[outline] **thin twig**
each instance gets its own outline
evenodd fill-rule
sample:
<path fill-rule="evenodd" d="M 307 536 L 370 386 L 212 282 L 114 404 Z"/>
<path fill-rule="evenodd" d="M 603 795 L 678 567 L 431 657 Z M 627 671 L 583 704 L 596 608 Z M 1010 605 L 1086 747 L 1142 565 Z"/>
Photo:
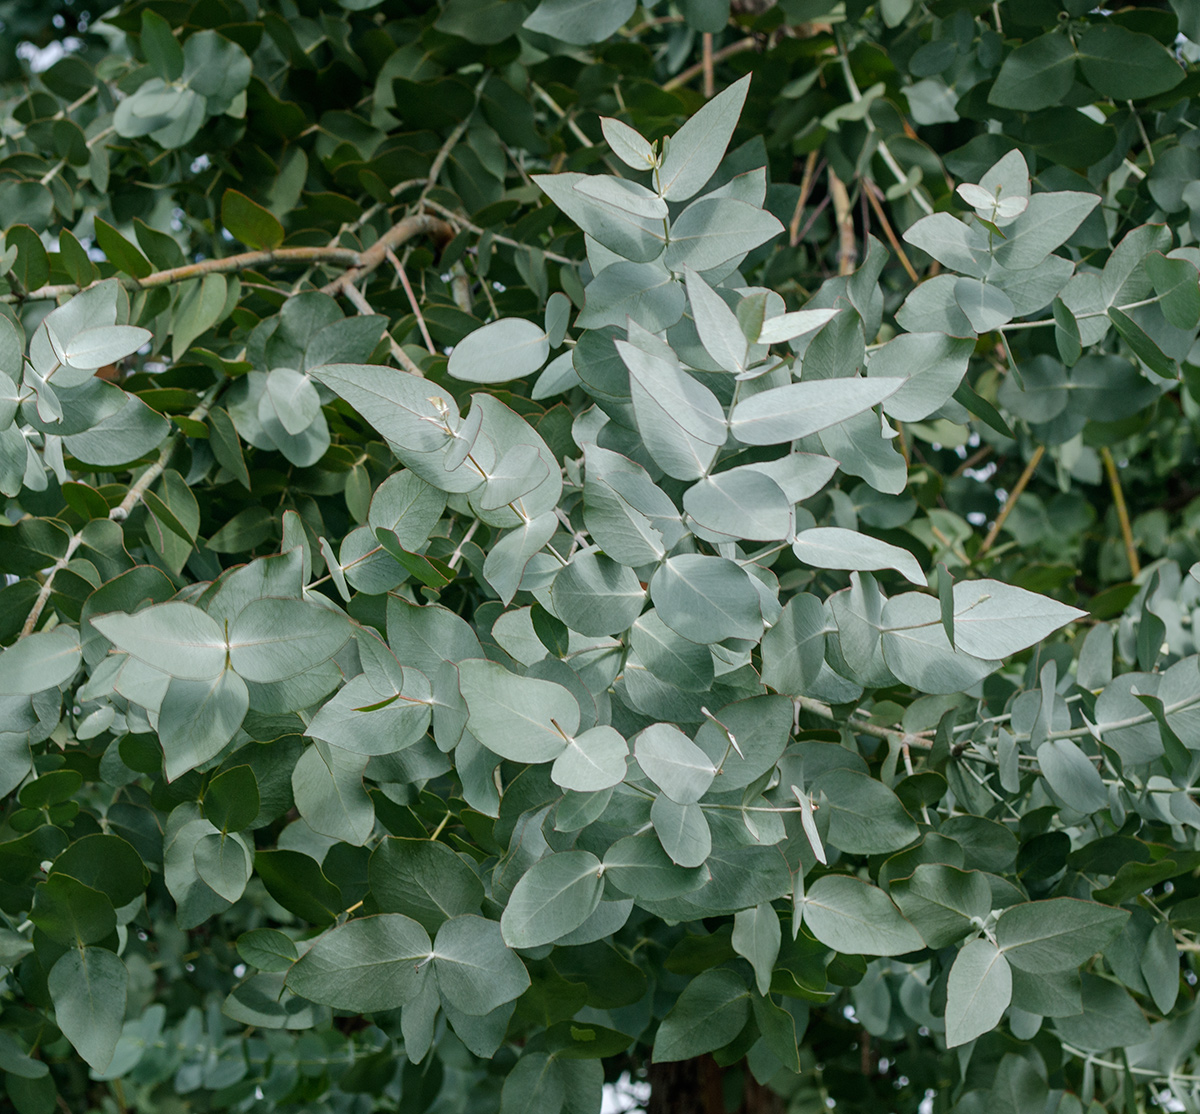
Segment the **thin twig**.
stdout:
<path fill-rule="evenodd" d="M 706 99 L 712 99 L 714 91 L 713 33 L 705 31 L 702 35 L 702 56 L 703 94 Z"/>
<path fill-rule="evenodd" d="M 1107 474 L 1125 547 L 1127 559 L 1130 567 L 1132 577 L 1136 578 L 1142 572 L 1132 531 L 1130 519 L 1119 476 L 1117 466 L 1110 450 L 1107 446 L 1102 446 L 1100 452 Z"/>
<path fill-rule="evenodd" d="M 442 216 L 453 225 L 482 235 L 485 230 L 472 222 L 466 217 L 432 200 L 426 200 L 425 206 Z M 572 266 L 579 266 L 581 261 L 570 258 L 557 253 L 539 248 L 548 260 Z M 508 237 L 493 233 L 492 238 L 493 242 L 519 248 L 526 248 L 530 246 Z"/>
<path fill-rule="evenodd" d="M 417 319 L 418 326 L 430 354 L 436 355 L 437 351 L 428 331 L 420 306 L 406 273 L 404 265 L 390 248 L 386 254 L 388 260 L 393 266 L 396 271 Z"/>
<path fill-rule="evenodd" d="M 834 31 L 837 37 L 841 67 L 852 99 L 856 103 L 863 99 L 852 72 L 847 53 L 839 32 Z M 880 137 L 877 142 L 877 149 L 885 164 L 892 173 L 899 184 L 907 183 L 908 178 L 892 154 L 884 139 Z M 914 200 L 926 215 L 931 215 L 934 211 L 931 203 L 915 186 L 910 192 Z M 874 133 L 878 130 L 868 111 L 862 118 L 870 133 Z"/>
<path fill-rule="evenodd" d="M 898 742 L 902 747 L 917 747 L 927 749 L 932 746 L 932 740 L 926 737 L 897 729 L 880 726 L 851 716 L 844 721 L 847 727 L 854 732 L 868 735 L 885 740 Z M 801 696 L 794 698 L 801 709 L 836 723 L 842 723 L 828 705 L 814 698 Z"/>
<path fill-rule="evenodd" d="M 705 64 L 703 60 L 684 70 L 663 84 L 662 89 L 668 92 L 687 84 L 696 77 L 703 73 Z M 712 63 L 714 64 L 743 51 L 756 47 L 757 40 L 751 36 L 725 46 L 712 54 Z"/>
<path fill-rule="evenodd" d="M 389 332 L 384 332 L 388 339 L 391 354 L 406 371 L 418 377 L 424 377 L 424 373 Z M 375 312 L 363 293 L 356 286 L 348 285 L 341 291 L 362 315 L 375 315 Z"/>
<path fill-rule="evenodd" d="M 976 555 L 976 560 L 982 558 L 994 543 L 1006 519 L 1035 472 L 1045 452 L 1045 445 L 1039 445 L 1017 482 L 1009 493 L 1005 503 Z"/>
<path fill-rule="evenodd" d="M 830 166 L 827 172 L 829 189 L 835 213 L 835 221 L 838 231 L 838 274 L 843 276 L 851 274 L 856 266 L 858 254 L 850 199 L 845 185 Z"/>
<path fill-rule="evenodd" d="M 799 244 L 799 231 L 804 207 L 810 194 L 817 169 L 819 150 L 814 150 L 807 156 L 800 187 L 800 191 L 791 221 L 789 223 L 789 245 L 794 248 Z"/>
<path fill-rule="evenodd" d="M 576 122 L 553 98 L 549 93 L 536 82 L 531 82 L 531 88 L 537 98 L 543 101 L 559 119 L 564 121 L 571 132 L 583 146 L 590 148 L 595 145 L 580 128 Z"/>
<path fill-rule="evenodd" d="M 66 567 L 82 540 L 82 533 L 76 533 L 71 536 L 63 556 L 57 560 L 47 572 L 31 610 L 18 636 L 18 641 L 33 633 L 36 628 L 45 607 L 50 597 L 55 576 L 60 569 Z"/>
<path fill-rule="evenodd" d="M 862 179 L 864 193 L 881 224 L 890 244 L 900 260 L 912 282 L 916 283 L 920 281 L 919 276 L 905 252 L 897 236 L 882 207 L 880 200 L 883 194 L 877 185 L 869 178 Z"/>

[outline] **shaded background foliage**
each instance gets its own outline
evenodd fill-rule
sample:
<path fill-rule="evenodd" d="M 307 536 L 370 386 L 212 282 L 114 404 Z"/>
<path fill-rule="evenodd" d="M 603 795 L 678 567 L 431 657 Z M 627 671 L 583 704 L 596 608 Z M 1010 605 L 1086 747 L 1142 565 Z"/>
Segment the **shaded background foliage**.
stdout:
<path fill-rule="evenodd" d="M 1197 14 L 1186 1 L 1101 12 L 1090 3 L 465 1 L 337 6 L 200 0 L 83 8 L 3 3 L 0 1046 L 6 1089 L 17 1110 L 595 1110 L 601 1079 L 648 1072 L 659 1109 L 1128 1109 L 1196 1098 Z M 598 119 L 616 117 L 652 141 L 674 133 L 715 95 L 753 76 L 725 161 L 709 189 L 767 167 L 760 207 L 784 230 L 686 289 L 692 310 L 725 290 L 739 333 L 667 339 L 716 384 L 713 345 L 743 344 L 785 309 L 841 310 L 822 330 L 780 336 L 806 380 L 846 381 L 899 334 L 971 338 L 946 356 L 940 339 L 891 350 L 893 376 L 941 368 L 936 402 L 867 412 L 797 448 L 838 459 L 841 474 L 788 501 L 793 526 L 847 531 L 842 565 L 802 537 L 795 550 L 716 531 L 697 545 L 709 558 L 763 552 L 765 595 L 787 605 L 761 644 L 756 633 L 630 626 L 645 602 L 597 508 L 589 446 L 628 455 L 662 490 L 639 504 L 661 539 L 681 506 L 702 523 L 710 507 L 655 452 L 661 431 L 592 369 L 629 313 L 658 333 L 652 296 L 629 306 L 584 284 L 613 261 L 535 183 L 535 174 L 628 174 Z M 729 894 L 708 890 L 684 913 L 662 887 L 706 869 L 642 836 L 650 882 L 622 879 L 609 847 L 648 822 L 632 805 L 572 844 L 562 812 L 607 788 L 564 794 L 532 732 L 513 742 L 490 695 L 506 684 L 546 730 L 576 687 L 639 756 L 622 796 L 698 816 L 696 800 L 743 763 L 700 702 L 752 739 L 760 721 L 766 761 L 701 818 Z M 300 374 L 325 365 L 391 365 L 411 408 L 434 393 L 467 409 L 466 380 L 537 432 L 507 499 L 449 498 L 413 478 L 421 445 L 351 393 L 361 372 Z M 621 562 L 625 581 L 588 581 L 573 615 L 532 576 L 503 509 L 540 461 L 567 491 L 530 569 L 596 544 Z M 166 659 L 175 623 L 215 615 L 278 646 L 255 660 Z M 1050 228 L 1031 251 L 1011 246 L 1014 218 L 958 184 L 1044 202 Z M 1007 640 L 965 634 L 973 584 L 986 577 L 1020 631 Z M 916 665 L 887 616 L 915 564 L 934 586 L 920 607 Z M 432 740 L 420 715 L 344 737 L 358 710 L 394 698 L 434 699 Z M 103 688 L 109 644 L 172 676 L 174 721 L 154 703 L 155 670 Z M 458 741 L 444 662 L 488 656 L 462 680 L 475 743 Z M 62 316 L 61 336 L 37 344 L 46 311 L 96 286 L 84 325 Z M 119 620 L 179 594 L 154 650 L 145 627 Z M 531 902 L 528 870 L 565 884 L 564 909 Z M 591 602 L 637 608 L 619 628 L 588 630 Z M 347 998 L 351 961 L 401 957 Z M 577 934 L 607 884 L 615 929 Z M 745 443 L 735 464 L 767 461 L 791 439 Z M 1001 592 L 1003 584 L 1087 609 L 1086 616 Z M 487 320 L 537 322 L 467 338 Z M 221 682 L 211 705 L 186 686 Z"/>

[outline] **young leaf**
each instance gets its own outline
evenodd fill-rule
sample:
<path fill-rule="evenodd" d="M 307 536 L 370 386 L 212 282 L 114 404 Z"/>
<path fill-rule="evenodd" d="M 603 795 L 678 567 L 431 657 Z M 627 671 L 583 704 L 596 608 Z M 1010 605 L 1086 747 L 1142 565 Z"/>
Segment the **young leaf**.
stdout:
<path fill-rule="evenodd" d="M 750 85 L 751 76 L 747 75 L 712 99 L 683 126 L 668 142 L 662 164 L 656 176 L 656 185 L 661 195 L 668 201 L 682 201 L 696 194 L 710 178 L 719 165 L 735 129 Z"/>
<path fill-rule="evenodd" d="M 970 942 L 960 951 L 951 968 L 947 990 L 946 1023 L 946 1039 L 948 1047 L 954 1047 L 971 1041 L 996 1027 L 1012 998 L 1012 973 L 1003 953 L 991 941 L 979 939 Z"/>

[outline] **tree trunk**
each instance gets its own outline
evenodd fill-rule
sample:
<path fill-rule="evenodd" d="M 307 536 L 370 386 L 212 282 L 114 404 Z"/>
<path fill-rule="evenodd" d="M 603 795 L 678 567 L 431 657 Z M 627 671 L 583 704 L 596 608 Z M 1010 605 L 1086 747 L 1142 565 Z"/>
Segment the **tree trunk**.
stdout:
<path fill-rule="evenodd" d="M 650 1065 L 648 1075 L 651 1091 L 646 1114 L 783 1114 L 784 1106 L 781 1097 L 767 1087 L 760 1085 L 743 1065 L 743 1082 L 741 1100 L 733 1110 L 725 1105 L 723 1082 L 725 1071 L 709 1055 L 683 1061 Z"/>

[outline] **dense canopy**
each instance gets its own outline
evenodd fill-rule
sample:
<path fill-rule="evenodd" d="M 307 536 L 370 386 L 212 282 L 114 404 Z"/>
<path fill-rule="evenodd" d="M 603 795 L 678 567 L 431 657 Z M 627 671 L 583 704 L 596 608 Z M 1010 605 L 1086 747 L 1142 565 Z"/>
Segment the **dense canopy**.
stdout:
<path fill-rule="evenodd" d="M 651 1111 L 998 1113 L 1200 1108 L 1200 806 L 1200 488 L 1195 485 L 1200 388 L 1200 9 L 1188 0 L 1109 10 L 1072 0 L 131 0 L 99 13 L 74 0 L 0 4 L 0 1072 L 15 1111 L 593 1114 L 636 1093 Z"/>

